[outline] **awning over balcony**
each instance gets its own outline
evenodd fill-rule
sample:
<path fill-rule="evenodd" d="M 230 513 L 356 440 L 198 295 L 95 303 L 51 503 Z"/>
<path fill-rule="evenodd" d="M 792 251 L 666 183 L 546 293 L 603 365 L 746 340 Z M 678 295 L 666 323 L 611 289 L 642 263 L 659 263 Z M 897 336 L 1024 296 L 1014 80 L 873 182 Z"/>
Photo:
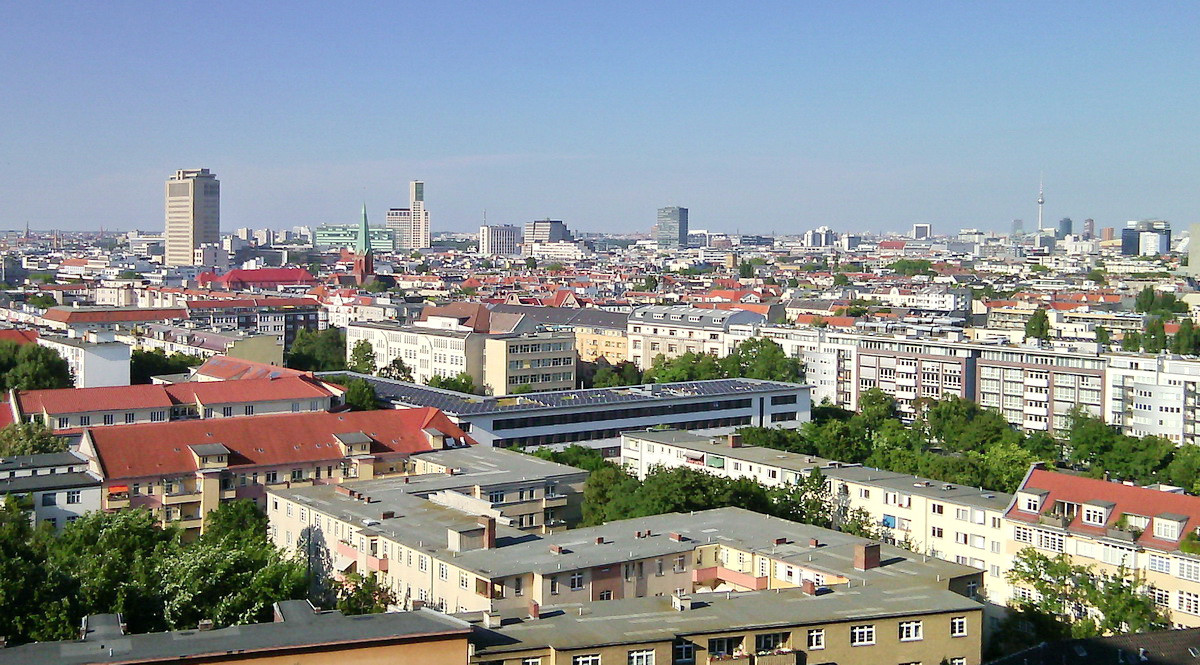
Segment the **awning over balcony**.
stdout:
<path fill-rule="evenodd" d="M 111 494 L 121 493 L 125 493 L 129 491 L 128 485 L 112 485 L 108 487 L 108 493 Z"/>

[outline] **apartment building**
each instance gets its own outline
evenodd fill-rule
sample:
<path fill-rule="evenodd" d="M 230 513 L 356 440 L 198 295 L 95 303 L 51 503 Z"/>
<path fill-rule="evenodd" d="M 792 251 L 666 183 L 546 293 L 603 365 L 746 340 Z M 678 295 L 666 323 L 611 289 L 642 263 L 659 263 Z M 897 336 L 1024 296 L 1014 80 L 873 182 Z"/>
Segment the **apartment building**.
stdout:
<path fill-rule="evenodd" d="M 750 379 L 729 379 L 642 385 L 616 388 L 559 391 L 503 397 L 478 397 L 372 376 L 352 374 L 371 383 L 380 399 L 399 407 L 428 406 L 438 408 L 467 430 L 479 444 L 507 447 L 558 446 L 574 443 L 599 448 L 609 457 L 619 457 L 621 432 L 655 426 L 688 429 L 749 426 L 797 428 L 811 419 L 810 386 Z"/>
<path fill-rule="evenodd" d="M 979 379 L 977 401 L 983 406 L 999 410 L 1011 425 L 1027 431 L 1060 431 L 1069 426 L 1069 412 L 1078 405 L 1097 416 L 1103 415 L 1103 391 L 1105 372 L 1105 360 L 1097 355 L 1028 345 L 1019 347 L 982 347 L 977 364 Z"/>
<path fill-rule="evenodd" d="M 321 498 L 329 504 L 302 501 L 295 493 L 272 491 L 268 507 L 275 544 L 346 570 L 362 561 L 410 607 L 415 601 L 451 612 L 519 610 L 536 605 L 591 602 L 708 591 L 743 591 L 801 587 L 805 579 L 816 586 L 858 586 L 906 576 L 911 583 L 971 596 L 979 587 L 980 571 L 941 560 L 924 560 L 902 550 L 849 535 L 734 508 L 638 518 L 540 536 L 522 532 L 486 515 L 477 515 L 409 497 L 401 512 L 387 510 L 345 487 Z"/>
<path fill-rule="evenodd" d="M 628 340 L 625 327 L 607 327 L 595 325 L 575 325 L 572 329 L 575 339 L 575 347 L 581 362 L 596 362 L 603 358 L 609 365 L 616 365 L 628 360 Z"/>
<path fill-rule="evenodd" d="M 340 387 L 305 376 L 284 377 L 222 382 L 187 382 L 171 384 L 128 385 L 117 387 L 20 391 L 10 390 L 7 406 L 14 422 L 39 421 L 59 433 L 87 428 L 204 419 L 218 419 L 257 415 L 327 411 L 337 404 L 343 391 Z"/>
<path fill-rule="evenodd" d="M 234 357 L 279 366 L 283 365 L 283 341 L 280 335 L 272 333 L 263 333 L 247 330 L 214 330 L 193 325 L 187 326 L 151 323 L 116 333 L 116 340 L 134 349 L 146 351 L 161 351 L 166 354 L 180 353 L 207 358 L 218 355 Z"/>
<path fill-rule="evenodd" d="M 37 338 L 36 343 L 54 351 L 67 362 L 76 388 L 86 388 L 129 385 L 130 379 L 131 348 L 117 341 L 110 331 L 90 331 L 79 335 L 59 336 L 42 335 Z"/>
<path fill-rule="evenodd" d="M 306 600 L 288 600 L 274 604 L 274 622 L 266 623 L 139 634 L 128 634 L 120 614 L 90 615 L 84 618 L 78 639 L 5 647 L 0 658 L 7 665 L 94 665 L 117 662 L 126 663 L 188 665 L 233 665 L 256 664 L 321 665 L 335 661 L 368 665 L 399 662 L 408 665 L 454 665 L 467 663 L 471 647 L 472 626 L 466 622 L 428 610 L 347 617 L 337 610 L 317 610 Z"/>
<path fill-rule="evenodd" d="M 304 413 L 85 428 L 78 450 L 88 461 L 88 470 L 103 478 L 102 509 L 111 510 L 132 507 L 149 508 L 162 522 L 179 525 L 190 538 L 201 532 L 204 516 L 222 501 L 246 498 L 264 504 L 267 488 L 336 483 L 349 478 L 369 479 L 404 472 L 407 461 L 414 454 L 475 443 L 464 432 L 434 408 L 334 413 Z"/>
<path fill-rule="evenodd" d="M 878 388 L 895 397 L 897 409 L 903 419 L 912 419 L 916 415 L 919 399 L 941 399 L 951 395 L 974 400 L 977 352 L 968 345 L 950 341 L 904 337 L 864 336 L 859 342 L 857 356 L 858 395 L 872 388 Z"/>
<path fill-rule="evenodd" d="M 0 459 L 0 500 L 7 496 L 16 497 L 18 505 L 27 511 L 34 525 L 47 525 L 60 530 L 86 513 L 100 509 L 101 479 L 88 471 L 87 460 L 70 451 L 64 452 L 10 457 Z"/>
<path fill-rule="evenodd" d="M 452 377 L 464 372 L 471 376 L 477 386 L 486 386 L 495 395 L 505 395 L 526 384 L 537 391 L 571 388 L 575 387 L 577 358 L 574 336 L 569 330 L 548 330 L 539 332 L 495 334 L 476 331 L 459 326 L 451 328 L 436 327 L 427 321 L 417 325 L 403 325 L 387 322 L 354 322 L 347 327 L 347 355 L 352 354 L 354 346 L 361 340 L 368 341 L 375 353 L 376 367 L 383 367 L 399 357 L 412 369 L 415 382 L 426 383 L 434 376 Z"/>
<path fill-rule="evenodd" d="M 727 337 L 732 325 L 761 322 L 765 318 L 760 314 L 742 310 L 725 310 L 696 308 L 692 307 L 651 305 L 637 308 L 630 314 L 627 325 L 628 351 L 628 360 L 643 370 L 649 368 L 657 356 L 662 355 L 669 359 L 688 353 L 705 353 L 718 356 L 725 355 L 730 347 Z"/>
<path fill-rule="evenodd" d="M 1003 572 L 1008 571 L 1010 558 L 1004 540 L 1003 518 L 1013 496 L 1004 494 L 805 455 L 741 444 L 740 436 L 710 437 L 687 432 L 653 430 L 623 433 L 621 463 L 640 479 L 657 467 L 668 468 L 685 467 L 732 479 L 747 478 L 771 488 L 797 483 L 816 470 L 826 477 L 838 520 L 857 508 L 866 511 L 873 523 L 886 529 L 885 543 L 902 545 L 912 551 L 984 570 L 982 591 L 988 600 L 1003 605 L 1009 595 Z"/>
<path fill-rule="evenodd" d="M 1179 445 L 1200 443 L 1196 425 L 1200 420 L 1200 406 L 1197 402 L 1197 391 L 1200 380 L 1200 361 L 1176 356 L 1155 356 L 1123 353 L 1105 356 L 1107 362 L 1103 412 L 1105 421 L 1131 436 L 1161 436 Z"/>
<path fill-rule="evenodd" d="M 798 663 L 947 663 L 951 665 L 974 665 L 981 662 L 981 605 L 952 592 L 931 590 L 917 585 L 868 586 L 849 590 L 811 586 L 734 594 L 714 593 L 631 598 L 582 606 L 571 604 L 525 611 L 462 614 L 476 627 L 472 664 L 557 664 L 588 665 L 611 663 L 638 665 L 732 662 L 765 665 L 794 665 Z"/>
<path fill-rule="evenodd" d="M 1170 610 L 1171 621 L 1178 627 L 1200 627 L 1200 538 L 1196 535 L 1200 524 L 1200 497 L 1190 496 L 1172 488 L 1135 486 L 1055 472 L 1035 464 L 1023 480 L 1006 514 L 1008 554 L 1013 557 L 1023 548 L 1033 548 L 1049 556 L 1065 554 L 1074 563 L 1094 566 L 1095 570 L 1113 574 L 1121 567 L 1144 578 L 1142 590 L 1161 607 Z M 1014 584 L 1013 598 L 1034 600 L 1036 592 Z"/>
<path fill-rule="evenodd" d="M 262 297 L 258 298 L 244 298 L 188 301 L 186 306 L 189 320 L 198 325 L 214 328 L 231 328 L 275 335 L 282 337 L 285 350 L 290 348 L 299 330 L 304 329 L 312 331 L 322 330 L 328 326 L 326 316 L 319 302 L 313 298 L 301 297 Z"/>
<path fill-rule="evenodd" d="M 851 410 L 857 410 L 857 359 L 858 347 L 863 336 L 853 333 L 838 332 L 823 328 L 778 326 L 761 324 L 741 324 L 730 326 L 726 354 L 738 344 L 753 337 L 763 337 L 776 342 L 789 357 L 800 359 L 804 367 L 806 383 L 812 386 L 812 399 L 815 404 L 828 403 Z"/>

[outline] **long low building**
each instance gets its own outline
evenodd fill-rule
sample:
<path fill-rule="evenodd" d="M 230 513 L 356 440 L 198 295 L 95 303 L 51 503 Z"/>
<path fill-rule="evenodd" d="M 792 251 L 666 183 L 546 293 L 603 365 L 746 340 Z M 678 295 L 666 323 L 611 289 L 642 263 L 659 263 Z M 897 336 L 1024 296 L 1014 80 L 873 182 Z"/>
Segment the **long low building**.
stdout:
<path fill-rule="evenodd" d="M 397 407 L 431 406 L 440 410 L 461 425 L 482 445 L 529 447 L 576 442 L 582 444 L 619 437 L 622 432 L 655 426 L 682 429 L 752 426 L 797 428 L 811 419 L 810 386 L 743 378 L 641 385 L 616 388 L 553 391 L 503 397 L 482 397 L 372 376 L 349 373 L 372 383 L 380 399 Z M 619 455 L 619 441 L 611 443 L 610 457 Z"/>

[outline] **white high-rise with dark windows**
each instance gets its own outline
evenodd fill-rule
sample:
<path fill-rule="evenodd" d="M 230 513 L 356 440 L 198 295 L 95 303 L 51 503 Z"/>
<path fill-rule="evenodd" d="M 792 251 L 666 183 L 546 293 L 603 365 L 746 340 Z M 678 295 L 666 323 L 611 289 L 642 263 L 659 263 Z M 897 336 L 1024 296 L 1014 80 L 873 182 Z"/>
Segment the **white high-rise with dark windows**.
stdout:
<path fill-rule="evenodd" d="M 386 217 L 386 228 L 393 230 L 396 250 L 406 249 L 423 249 L 431 246 L 431 230 L 428 211 L 424 207 L 424 183 L 420 181 L 411 181 L 410 186 L 410 208 L 393 208 L 388 211 Z"/>
<path fill-rule="evenodd" d="M 177 171 L 165 184 L 165 265 L 170 266 L 186 266 L 195 265 L 195 250 L 204 244 L 220 243 L 220 183 L 208 169 L 186 169 Z"/>
<path fill-rule="evenodd" d="M 479 253 L 484 256 L 492 256 L 497 255 L 504 256 L 519 255 L 522 236 L 520 228 L 512 225 L 481 225 L 479 232 Z"/>

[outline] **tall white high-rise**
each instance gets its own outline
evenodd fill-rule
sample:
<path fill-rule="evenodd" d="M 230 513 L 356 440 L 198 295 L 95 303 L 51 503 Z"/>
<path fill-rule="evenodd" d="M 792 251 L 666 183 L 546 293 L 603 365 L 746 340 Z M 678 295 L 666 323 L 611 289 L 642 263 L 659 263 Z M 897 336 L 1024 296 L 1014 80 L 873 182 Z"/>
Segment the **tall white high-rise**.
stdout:
<path fill-rule="evenodd" d="M 411 181 L 410 186 L 410 208 L 392 208 L 387 212 L 386 221 L 386 227 L 394 231 L 395 245 L 397 249 L 423 249 L 431 246 L 431 230 L 428 211 L 424 207 L 424 183 L 420 181 Z"/>
<path fill-rule="evenodd" d="M 520 228 L 512 225 L 481 225 L 479 232 L 479 254 L 485 256 L 502 255 L 500 256 L 519 255 L 522 235 Z"/>
<path fill-rule="evenodd" d="M 187 169 L 178 171 L 165 182 L 165 265 L 170 266 L 184 266 L 195 265 L 195 250 L 203 245 L 220 242 L 220 183 L 208 169 Z"/>

